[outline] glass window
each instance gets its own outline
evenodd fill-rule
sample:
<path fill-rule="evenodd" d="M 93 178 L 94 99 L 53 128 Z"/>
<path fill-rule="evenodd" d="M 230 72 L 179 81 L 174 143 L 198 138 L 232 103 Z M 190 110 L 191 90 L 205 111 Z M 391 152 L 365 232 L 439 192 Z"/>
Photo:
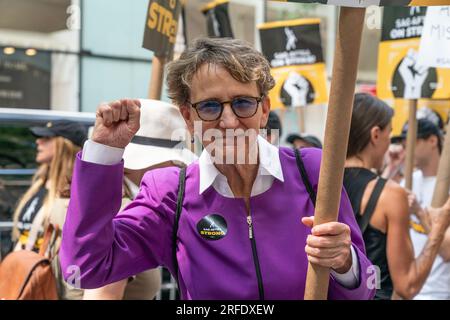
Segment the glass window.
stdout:
<path fill-rule="evenodd" d="M 11 47 L 0 47 L 0 107 L 17 108 L 28 108 L 47 109 L 50 107 L 51 56 L 49 52 L 33 51 Z"/>
<path fill-rule="evenodd" d="M 6 107 L 73 110 L 78 110 L 78 66 L 77 57 L 79 50 L 80 11 L 79 0 L 59 0 L 55 1 L 43 0 L 2 0 L 0 7 L 0 86 L 3 90 L 0 94 L 0 107 Z"/>
<path fill-rule="evenodd" d="M 148 50 L 142 48 L 142 44 L 147 11 L 148 1 L 101 0 L 84 0 L 82 4 L 82 45 L 83 49 L 98 55 L 109 55 L 134 58 L 147 58 L 150 60 L 152 53 Z"/>
<path fill-rule="evenodd" d="M 82 111 L 95 112 L 99 103 L 128 97 L 143 98 L 147 98 L 151 71 L 151 62 L 146 63 L 142 62 L 124 61 L 87 57 L 82 58 Z"/>

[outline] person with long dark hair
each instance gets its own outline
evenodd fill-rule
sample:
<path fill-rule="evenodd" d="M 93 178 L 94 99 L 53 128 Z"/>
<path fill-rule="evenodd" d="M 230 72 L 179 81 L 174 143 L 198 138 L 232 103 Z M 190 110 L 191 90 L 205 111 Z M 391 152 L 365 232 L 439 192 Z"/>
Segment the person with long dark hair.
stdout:
<path fill-rule="evenodd" d="M 381 282 L 376 294 L 375 299 L 390 299 L 395 291 L 402 299 L 411 299 L 419 292 L 428 276 L 438 252 L 450 219 L 450 197 L 444 207 L 439 209 L 430 209 L 433 213 L 428 239 L 420 255 L 415 260 L 413 246 L 409 232 L 409 213 L 407 191 L 395 182 L 381 178 L 376 172 L 382 168 L 384 156 L 390 144 L 391 120 L 394 112 L 386 103 L 368 94 L 355 94 L 344 179 L 344 184 L 350 199 L 358 224 L 362 231 L 368 257 L 379 269 Z"/>

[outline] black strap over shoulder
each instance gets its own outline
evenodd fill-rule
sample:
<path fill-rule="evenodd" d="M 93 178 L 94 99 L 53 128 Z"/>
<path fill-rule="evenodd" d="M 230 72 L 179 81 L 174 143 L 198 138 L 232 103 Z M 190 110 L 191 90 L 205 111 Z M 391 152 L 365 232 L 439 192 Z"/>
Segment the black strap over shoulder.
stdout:
<path fill-rule="evenodd" d="M 294 148 L 295 155 L 296 157 L 297 167 L 300 173 L 301 177 L 309 195 L 312 202 L 315 207 L 316 204 L 316 194 L 311 184 L 306 171 L 303 161 L 301 157 L 300 152 L 297 148 Z"/>
<path fill-rule="evenodd" d="M 176 256 L 177 250 L 177 236 L 179 221 L 181 214 L 184 196 L 185 191 L 186 169 L 185 167 L 180 169 L 179 183 L 176 212 L 173 231 L 173 236 L 172 249 L 174 269 L 174 277 L 177 282 L 179 288 L 178 277 L 178 267 L 177 254 Z"/>
<path fill-rule="evenodd" d="M 179 221 L 181 215 L 182 207 L 184 197 L 186 174 L 186 168 L 182 168 L 180 171 L 179 181 L 179 185 L 177 203 L 176 213 L 173 231 L 173 238 L 172 247 L 174 270 L 174 276 L 177 281 L 178 288 L 179 288 L 178 275 L 178 263 L 176 254 L 177 242 L 177 236 Z M 316 201 L 316 194 L 311 184 L 309 179 L 303 162 L 300 154 L 299 150 L 295 148 L 294 151 L 296 156 L 297 166 L 304 184 L 309 194 L 311 201 L 315 207 Z"/>
<path fill-rule="evenodd" d="M 376 205 L 383 189 L 387 181 L 387 180 L 380 177 L 379 177 L 373 190 L 366 207 L 363 214 L 362 213 L 361 219 L 358 219 L 358 224 L 361 230 L 362 234 L 364 233 L 366 229 L 369 224 L 371 217 L 372 217 L 376 207 Z"/>

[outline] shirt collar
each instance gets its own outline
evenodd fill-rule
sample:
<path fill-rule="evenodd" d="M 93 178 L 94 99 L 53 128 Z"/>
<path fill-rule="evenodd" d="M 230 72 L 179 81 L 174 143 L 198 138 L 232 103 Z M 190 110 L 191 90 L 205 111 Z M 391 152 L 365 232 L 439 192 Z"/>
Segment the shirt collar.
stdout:
<path fill-rule="evenodd" d="M 270 175 L 284 183 L 284 178 L 280 161 L 278 148 L 270 143 L 262 137 L 258 135 L 257 140 L 259 152 L 259 161 L 258 176 L 265 175 Z M 219 175 L 220 176 L 224 177 L 215 166 L 212 161 L 211 157 L 205 148 L 199 158 L 200 185 L 199 190 L 199 194 L 201 194 L 212 185 Z"/>

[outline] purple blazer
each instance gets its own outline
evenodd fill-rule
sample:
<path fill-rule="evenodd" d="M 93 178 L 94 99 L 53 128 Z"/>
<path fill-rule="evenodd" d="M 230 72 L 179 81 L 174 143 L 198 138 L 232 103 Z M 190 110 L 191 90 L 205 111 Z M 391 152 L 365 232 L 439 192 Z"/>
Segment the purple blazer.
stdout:
<path fill-rule="evenodd" d="M 314 208 L 297 168 L 293 150 L 281 147 L 279 153 L 285 182 L 275 179 L 270 189 L 259 195 L 250 198 L 250 209 L 253 222 L 253 238 L 251 241 L 244 199 L 223 197 L 211 187 L 199 195 L 199 167 L 197 162 L 187 167 L 186 190 L 179 227 L 176 253 L 179 266 L 178 277 L 182 299 L 258 299 L 261 286 L 264 291 L 265 299 L 303 299 L 308 261 L 304 248 L 310 229 L 301 224 L 301 217 L 314 215 Z M 73 280 L 74 270 L 78 270 L 82 288 L 96 288 L 128 277 L 157 266 L 164 266 L 174 273 L 172 236 L 177 200 L 179 169 L 174 167 L 152 170 L 143 177 L 139 196 L 119 214 L 122 194 L 123 162 L 116 165 L 100 165 L 82 161 L 79 153 L 75 165 L 72 186 L 72 194 L 64 228 L 60 256 L 64 277 Z M 361 233 L 353 215 L 352 207 L 343 189 L 339 211 L 339 221 L 350 225 L 352 242 L 359 259 L 360 282 L 356 288 L 350 289 L 343 287 L 330 275 L 328 299 L 371 299 L 376 291 L 367 287 L 371 262 L 367 259 Z M 302 157 L 312 185 L 317 190 L 321 151 L 317 149 L 302 149 Z"/>

